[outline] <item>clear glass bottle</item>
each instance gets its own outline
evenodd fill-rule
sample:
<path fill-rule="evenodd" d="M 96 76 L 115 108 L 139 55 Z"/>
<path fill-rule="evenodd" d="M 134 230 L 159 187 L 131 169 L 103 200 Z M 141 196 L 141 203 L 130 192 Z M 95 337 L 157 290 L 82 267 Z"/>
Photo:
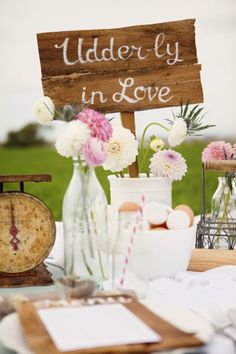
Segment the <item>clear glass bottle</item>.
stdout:
<path fill-rule="evenodd" d="M 134 291 L 140 300 L 146 296 L 148 289 L 148 269 L 149 265 L 147 261 L 147 254 L 145 250 L 142 246 L 143 245 L 142 238 L 144 237 L 143 232 L 143 221 L 141 220 L 137 221 L 137 212 L 119 212 L 118 217 L 118 230 L 116 240 L 113 248 L 112 263 L 112 289 L 120 291 Z"/>
<path fill-rule="evenodd" d="M 231 225 L 232 221 L 236 222 L 236 178 L 234 177 L 229 178 L 223 177 L 218 177 L 218 185 L 216 190 L 211 200 L 211 217 L 213 221 L 216 221 L 215 230 L 211 234 L 216 233 L 214 248 L 227 249 L 234 248 L 235 242 L 234 240 L 235 236 L 233 234 Z"/>
<path fill-rule="evenodd" d="M 99 284 L 108 277 L 108 243 L 107 220 L 107 201 L 104 191 L 97 178 L 95 173 L 94 168 L 86 166 L 83 162 L 73 159 L 73 174 L 63 200 L 63 219 L 64 241 L 64 254 L 65 276 L 77 276 L 82 278 L 95 280 Z"/>

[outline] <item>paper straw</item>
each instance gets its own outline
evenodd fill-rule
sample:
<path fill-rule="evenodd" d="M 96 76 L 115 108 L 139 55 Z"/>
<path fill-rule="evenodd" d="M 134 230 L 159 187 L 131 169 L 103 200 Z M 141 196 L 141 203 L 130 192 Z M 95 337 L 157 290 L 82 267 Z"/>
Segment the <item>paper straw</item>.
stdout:
<path fill-rule="evenodd" d="M 142 194 L 140 198 L 139 208 L 138 209 L 136 213 L 136 216 L 134 225 L 132 225 L 132 229 L 129 240 L 128 247 L 126 253 L 122 270 L 122 273 L 119 283 L 122 287 L 124 285 L 125 277 L 126 274 L 129 261 L 136 234 L 142 219 L 143 214 L 143 210 L 145 202 L 145 194 Z"/>

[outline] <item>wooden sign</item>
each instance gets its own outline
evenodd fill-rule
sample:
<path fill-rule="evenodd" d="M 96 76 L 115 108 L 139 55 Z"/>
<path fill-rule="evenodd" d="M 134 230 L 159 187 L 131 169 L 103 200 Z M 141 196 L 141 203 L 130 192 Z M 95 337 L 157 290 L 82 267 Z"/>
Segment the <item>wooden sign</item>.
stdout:
<path fill-rule="evenodd" d="M 127 112 L 179 105 L 180 101 L 194 103 L 199 103 L 203 101 L 203 96 L 200 78 L 201 66 L 197 64 L 194 23 L 193 19 L 150 25 L 135 26 L 117 29 L 42 33 L 37 35 L 41 65 L 44 94 L 50 96 L 58 107 L 68 103 L 84 103 L 95 109 L 105 112 Z"/>

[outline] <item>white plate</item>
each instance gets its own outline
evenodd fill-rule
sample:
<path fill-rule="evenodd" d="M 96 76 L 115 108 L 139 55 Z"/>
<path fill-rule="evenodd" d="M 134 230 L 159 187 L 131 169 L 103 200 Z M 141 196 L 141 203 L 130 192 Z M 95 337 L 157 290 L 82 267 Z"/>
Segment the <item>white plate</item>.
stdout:
<path fill-rule="evenodd" d="M 19 354 L 34 354 L 29 348 L 24 339 L 20 322 L 19 318 L 17 313 L 13 313 L 3 318 L 3 319 L 0 323 L 0 340 L 6 348 L 16 351 Z"/>

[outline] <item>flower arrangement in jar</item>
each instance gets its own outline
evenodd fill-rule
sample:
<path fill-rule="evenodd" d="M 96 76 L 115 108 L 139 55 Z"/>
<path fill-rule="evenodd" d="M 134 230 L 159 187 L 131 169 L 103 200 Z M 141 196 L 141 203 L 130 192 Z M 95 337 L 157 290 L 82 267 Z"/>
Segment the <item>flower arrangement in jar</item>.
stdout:
<path fill-rule="evenodd" d="M 182 143 L 188 135 L 198 135 L 202 131 L 212 126 L 203 124 L 202 108 L 197 105 L 191 108 L 188 104 L 180 106 L 180 111 L 173 115 L 173 119 L 169 119 L 165 125 L 155 121 L 149 124 L 144 128 L 140 143 L 128 128 L 113 126 L 111 121 L 102 114 L 87 107 L 80 109 L 75 105 L 65 105 L 62 110 L 56 109 L 50 97 L 44 97 L 35 104 L 34 110 L 36 119 L 42 124 L 49 124 L 55 120 L 64 120 L 65 124 L 56 140 L 55 147 L 59 154 L 66 157 L 72 157 L 74 161 L 74 171 L 71 182 L 65 195 L 63 207 L 64 234 L 67 240 L 65 244 L 65 269 L 67 276 L 76 273 L 76 269 L 83 269 L 83 275 L 100 277 L 102 279 L 106 278 L 102 258 L 106 243 L 105 236 L 102 240 L 100 235 L 105 235 L 106 216 L 105 207 L 102 208 L 106 203 L 101 187 L 95 179 L 95 173 L 90 173 L 92 167 L 101 166 L 115 174 L 122 182 L 124 175 L 124 170 L 135 161 L 139 154 L 139 177 L 143 171 L 147 179 L 156 178 L 155 182 L 164 179 L 171 186 L 172 181 L 181 180 L 187 170 L 187 164 L 182 155 L 173 149 Z M 147 130 L 155 125 L 164 130 L 167 134 L 166 142 L 158 137 L 152 135 L 147 146 L 144 146 Z M 166 204 L 171 204 L 171 188 L 168 189 L 169 198 Z M 165 202 L 166 198 L 157 201 Z M 126 191 L 125 198 L 129 198 Z"/>
<path fill-rule="evenodd" d="M 223 172 L 218 178 L 218 185 L 216 190 L 211 199 L 211 208 L 209 217 L 214 226 L 211 231 L 211 235 L 216 236 L 213 243 L 215 248 L 221 248 L 225 249 L 232 248 L 235 243 L 233 229 L 232 231 L 231 226 L 236 220 L 236 174 L 233 172 Z M 204 149 L 202 153 L 202 162 L 205 163 L 215 161 L 232 160 L 236 160 L 236 144 L 231 144 L 222 140 L 214 141 L 208 144 Z"/>

